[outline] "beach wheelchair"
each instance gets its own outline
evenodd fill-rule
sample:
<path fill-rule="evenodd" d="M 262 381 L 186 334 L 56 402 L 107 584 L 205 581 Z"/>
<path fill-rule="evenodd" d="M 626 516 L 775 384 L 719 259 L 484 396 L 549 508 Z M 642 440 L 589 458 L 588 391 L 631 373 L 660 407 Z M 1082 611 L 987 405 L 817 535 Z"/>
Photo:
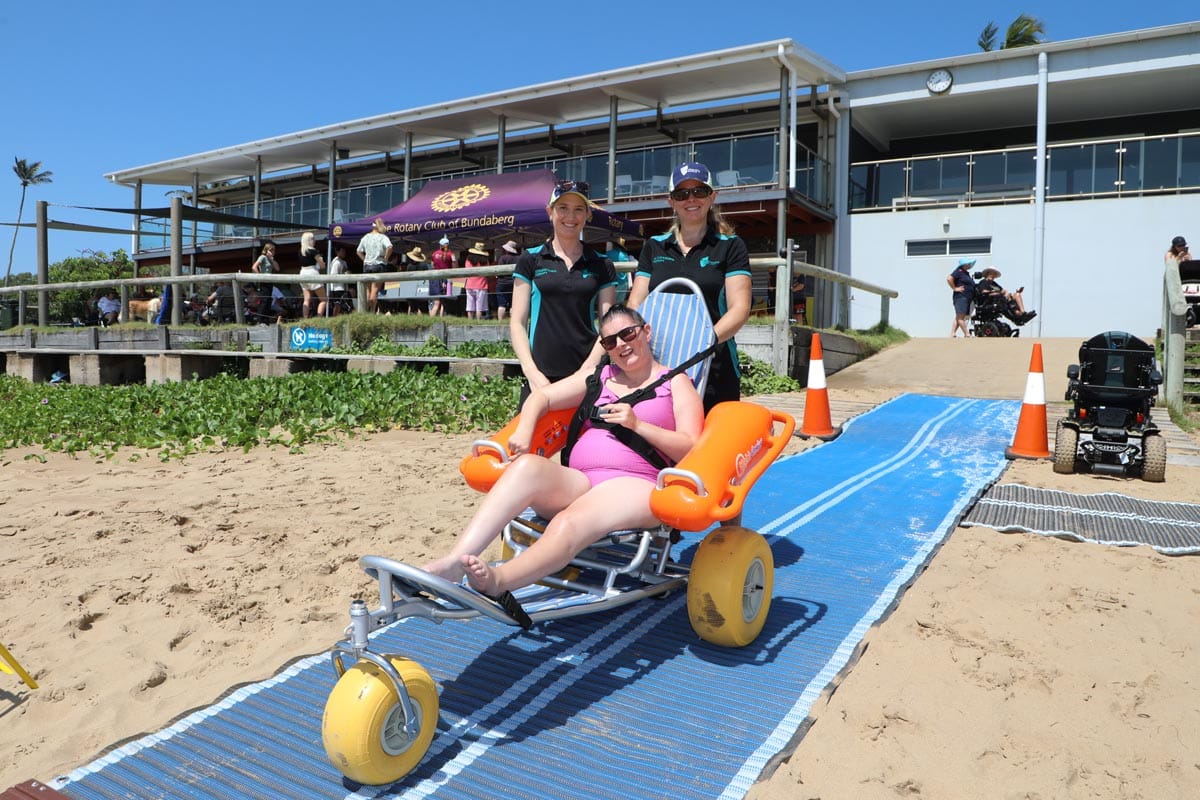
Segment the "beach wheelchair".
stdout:
<path fill-rule="evenodd" d="M 1097 473 L 1140 476 L 1151 483 L 1165 480 L 1166 443 L 1150 415 L 1162 376 L 1157 367 L 1152 346 L 1131 334 L 1119 331 L 1108 331 L 1084 341 L 1079 351 L 1079 363 L 1068 366 L 1066 399 L 1074 402 L 1071 412 L 1057 424 L 1053 468 L 1056 473 L 1070 474 L 1081 468 Z"/>
<path fill-rule="evenodd" d="M 566 569 L 512 593 L 518 606 L 512 609 L 474 591 L 464 582 L 452 583 L 416 567 L 379 556 L 364 556 L 359 564 L 379 585 L 379 606 L 372 610 L 361 599 L 352 603 L 346 638 L 335 646 L 331 660 L 339 678 L 326 703 L 322 724 L 323 743 L 330 761 L 352 782 L 375 785 L 396 782 L 418 766 L 432 742 L 439 712 L 439 696 L 426 668 L 400 655 L 372 652 L 368 634 L 403 617 L 419 616 L 438 622 L 486 617 L 494 622 L 524 628 L 550 620 L 608 610 L 686 588 L 688 615 L 693 629 L 705 642 L 736 648 L 752 643 L 763 627 L 771 604 L 774 564 L 769 544 L 758 532 L 734 525 L 718 527 L 704 537 L 688 566 L 673 555 L 684 531 L 698 532 L 740 516 L 749 490 L 790 440 L 795 424 L 791 416 L 749 402 L 725 402 L 711 409 L 695 447 L 679 464 L 660 471 L 650 505 L 660 524 L 651 530 L 614 531 L 581 552 Z M 703 298 L 694 282 L 674 278 L 656 289 L 638 309 L 653 327 L 655 358 L 670 368 L 715 349 L 716 337 Z M 509 463 L 507 439 L 516 429 L 516 418 L 492 438 L 475 442 L 459 467 L 470 487 L 487 492 Z M 543 415 L 533 436 L 531 451 L 550 456 L 564 446 L 573 410 Z M 509 523 L 502 534 L 502 558 L 511 558 L 535 541 L 547 524 L 529 511 Z M 687 369 L 702 394 L 709 357 Z"/>

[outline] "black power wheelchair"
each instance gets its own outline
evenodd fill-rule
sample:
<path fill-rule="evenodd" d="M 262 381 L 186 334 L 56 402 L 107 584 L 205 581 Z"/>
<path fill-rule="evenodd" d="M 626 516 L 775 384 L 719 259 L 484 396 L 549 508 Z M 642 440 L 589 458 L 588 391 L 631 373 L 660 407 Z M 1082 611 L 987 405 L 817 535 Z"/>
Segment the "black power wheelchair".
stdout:
<path fill-rule="evenodd" d="M 977 284 L 973 297 L 972 323 L 974 337 L 1019 337 L 1020 328 L 1036 316 L 1036 312 L 1021 313 L 1015 301 L 1008 298 L 1002 293 L 989 293 L 982 291 Z M 983 273 L 976 272 L 976 279 L 982 278 Z M 1024 291 L 1022 286 L 1017 292 Z"/>
<path fill-rule="evenodd" d="M 1053 468 L 1056 473 L 1071 474 L 1079 467 L 1095 473 L 1140 476 L 1148 482 L 1165 481 L 1166 444 L 1150 413 L 1163 377 L 1156 364 L 1153 347 L 1135 336 L 1122 331 L 1111 331 L 1098 334 L 1083 342 L 1079 352 L 1079 363 L 1068 366 L 1066 399 L 1073 402 L 1073 409 L 1057 424 Z"/>

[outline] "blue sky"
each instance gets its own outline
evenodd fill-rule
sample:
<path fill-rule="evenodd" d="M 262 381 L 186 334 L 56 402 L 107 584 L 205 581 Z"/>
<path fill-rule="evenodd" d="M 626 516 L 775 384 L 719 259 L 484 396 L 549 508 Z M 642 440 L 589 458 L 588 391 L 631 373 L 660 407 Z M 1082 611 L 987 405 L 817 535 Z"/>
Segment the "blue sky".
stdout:
<path fill-rule="evenodd" d="M 650 61 L 788 37 L 848 71 L 975 53 L 978 34 L 991 18 L 1003 28 L 1023 10 L 1044 20 L 1048 39 L 1059 41 L 1196 20 L 1196 0 L 1160 0 L 1147 4 L 1099 0 L 1086 4 L 1061 0 L 1032 4 L 916 3 L 876 0 L 836 3 L 611 0 L 605 3 L 447 2 L 336 3 L 305 0 L 208 0 L 198 3 L 164 3 L 159 0 L 25 0 L 0 5 L 0 62 L 5 110 L 0 126 L 0 222 L 15 222 L 21 187 L 11 169 L 14 157 L 40 162 L 54 174 L 52 184 L 30 187 L 23 220 L 32 221 L 36 199 L 64 205 L 131 206 L 132 190 L 107 183 L 105 173 L 320 125 Z M 51 262 L 91 250 L 129 248 L 129 236 L 50 233 Z M 125 227 L 128 219 L 51 207 L 51 218 Z M 21 230 L 12 272 L 33 271 L 35 255 L 33 231 Z M 165 204 L 167 187 L 146 187 L 145 205 Z M 13 229 L 0 226 L 4 264 Z"/>

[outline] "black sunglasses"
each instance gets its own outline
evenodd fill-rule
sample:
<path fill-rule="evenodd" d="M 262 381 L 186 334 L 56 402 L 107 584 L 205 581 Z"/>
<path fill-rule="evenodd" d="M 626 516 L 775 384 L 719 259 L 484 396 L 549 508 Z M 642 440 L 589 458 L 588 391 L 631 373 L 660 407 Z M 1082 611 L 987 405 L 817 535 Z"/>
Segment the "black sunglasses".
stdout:
<path fill-rule="evenodd" d="M 557 200 L 563 195 L 569 193 L 578 193 L 586 198 L 590 198 L 590 183 L 583 181 L 573 181 L 570 180 L 557 183 L 553 191 L 553 199 Z"/>
<path fill-rule="evenodd" d="M 629 342 L 635 339 L 643 327 L 643 325 L 639 324 L 624 328 L 613 334 L 600 337 L 599 341 L 603 349 L 607 350 L 611 350 L 616 347 L 618 338 L 624 342 Z"/>
<path fill-rule="evenodd" d="M 670 197 L 677 201 L 684 201 L 694 196 L 699 199 L 703 199 L 712 195 L 714 191 L 711 187 L 704 185 L 694 187 L 675 189 L 670 192 Z"/>

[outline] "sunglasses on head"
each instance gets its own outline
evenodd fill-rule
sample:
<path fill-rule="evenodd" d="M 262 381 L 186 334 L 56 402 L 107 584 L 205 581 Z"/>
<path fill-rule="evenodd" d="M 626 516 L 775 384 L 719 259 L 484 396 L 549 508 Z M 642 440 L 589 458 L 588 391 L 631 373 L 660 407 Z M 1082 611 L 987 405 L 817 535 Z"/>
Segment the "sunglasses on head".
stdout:
<path fill-rule="evenodd" d="M 583 181 L 573 181 L 570 180 L 557 183 L 553 191 L 553 200 L 557 200 L 563 195 L 569 193 L 577 193 L 586 198 L 590 198 L 590 183 Z"/>
<path fill-rule="evenodd" d="M 600 337 L 599 341 L 603 349 L 608 350 L 614 349 L 617 345 L 617 340 L 619 339 L 624 342 L 629 342 L 635 339 L 644 325 L 639 324 L 627 327 L 609 335 Z"/>
<path fill-rule="evenodd" d="M 703 199 L 712 195 L 714 191 L 712 188 L 706 185 L 700 185 L 695 187 L 674 189 L 670 193 L 670 197 L 677 201 L 684 201 L 694 196 L 698 199 Z"/>

